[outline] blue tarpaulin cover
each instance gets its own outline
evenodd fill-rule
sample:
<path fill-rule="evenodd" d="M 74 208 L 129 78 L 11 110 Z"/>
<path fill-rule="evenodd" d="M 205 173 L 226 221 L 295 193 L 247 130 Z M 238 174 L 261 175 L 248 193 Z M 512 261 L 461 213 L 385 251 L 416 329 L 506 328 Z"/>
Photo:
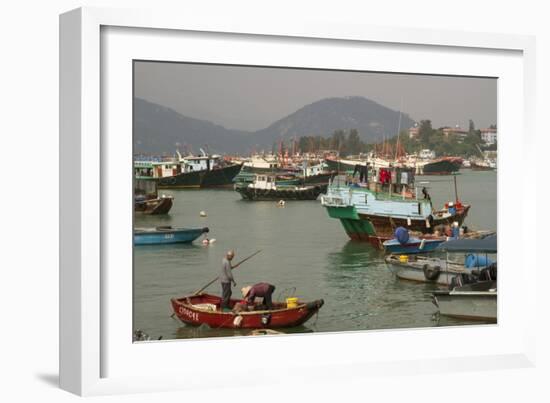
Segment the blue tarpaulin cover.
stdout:
<path fill-rule="evenodd" d="M 465 239 L 451 240 L 443 243 L 439 245 L 436 249 L 436 251 L 461 252 L 493 253 L 497 253 L 497 234 L 486 237 L 482 239 Z"/>

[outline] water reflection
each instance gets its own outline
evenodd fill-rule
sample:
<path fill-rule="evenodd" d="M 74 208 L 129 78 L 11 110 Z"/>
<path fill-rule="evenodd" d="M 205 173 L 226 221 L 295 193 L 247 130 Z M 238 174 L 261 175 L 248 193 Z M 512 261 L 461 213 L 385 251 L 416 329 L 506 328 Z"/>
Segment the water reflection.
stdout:
<path fill-rule="evenodd" d="M 344 269 L 349 268 L 363 267 L 383 262 L 384 252 L 373 248 L 369 243 L 354 241 L 348 241 L 343 246 L 340 251 L 334 252 L 328 254 L 328 261 L 332 266 L 339 267 Z"/>
<path fill-rule="evenodd" d="M 174 205 L 168 216 L 135 216 L 136 227 L 151 227 L 161 225 L 210 228 L 209 238 L 216 238 L 216 242 L 204 248 L 198 239 L 193 245 L 170 245 L 142 246 L 134 248 L 134 282 L 133 286 L 134 328 L 142 329 L 154 338 L 161 336 L 165 338 L 215 337 L 247 334 L 249 331 L 189 327 L 171 318 L 170 298 L 193 293 L 218 275 L 224 250 L 236 249 L 238 260 L 262 248 L 262 253 L 241 267 L 235 274 L 238 285 L 233 296 L 239 298 L 239 287 L 261 281 L 266 281 L 276 285 L 275 300 L 282 300 L 293 294 L 307 301 L 322 298 L 325 302 L 317 317 L 312 318 L 301 328 L 281 330 L 292 333 L 461 325 L 481 323 L 433 317 L 437 309 L 431 302 L 431 292 L 436 286 L 429 284 L 408 282 L 397 279 L 386 266 L 383 253 L 367 244 L 348 240 L 340 222 L 329 217 L 318 201 L 288 202 L 284 208 L 278 208 L 274 202 L 257 203 L 243 202 L 235 191 L 203 190 L 199 191 L 165 191 L 175 197 Z M 495 175 L 464 173 L 459 180 L 460 197 L 473 204 L 466 224 L 472 228 L 487 229 L 496 228 L 496 186 Z M 432 177 L 431 192 L 435 205 L 440 205 L 454 197 L 454 186 Z M 216 281 L 206 292 L 220 295 L 220 285 Z M 199 212 L 205 210 L 207 217 L 201 217 Z M 464 255 L 456 257 L 463 262 Z"/>
<path fill-rule="evenodd" d="M 383 263 L 383 252 L 375 249 L 368 244 L 354 241 L 348 241 L 339 251 L 329 252 L 326 259 L 326 279 L 332 288 L 349 289 L 349 287 L 360 287 L 364 285 L 362 280 L 368 280 L 368 271 L 369 267 L 374 267 Z"/>
<path fill-rule="evenodd" d="M 328 253 L 325 277 L 327 284 L 327 289 L 331 290 L 327 303 L 330 307 L 331 314 L 322 317 L 331 324 L 323 323 L 324 327 L 328 326 L 336 330 L 342 329 L 344 323 L 358 329 L 367 329 L 395 327 L 398 322 L 398 327 L 417 326 L 431 326 L 435 324 L 432 319 L 435 307 L 431 303 L 431 293 L 437 286 L 424 283 L 413 283 L 399 280 L 390 272 L 384 260 L 384 252 L 376 249 L 365 243 L 349 241 L 339 250 Z"/>

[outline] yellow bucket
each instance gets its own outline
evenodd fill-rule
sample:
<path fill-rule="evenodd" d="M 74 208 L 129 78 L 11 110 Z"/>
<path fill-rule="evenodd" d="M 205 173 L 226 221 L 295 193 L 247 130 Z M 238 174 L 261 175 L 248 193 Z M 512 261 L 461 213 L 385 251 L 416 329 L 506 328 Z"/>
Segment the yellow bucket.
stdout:
<path fill-rule="evenodd" d="M 298 306 L 298 298 L 296 297 L 288 297 L 290 298 L 286 298 L 287 309 L 288 308 L 294 308 Z"/>
<path fill-rule="evenodd" d="M 400 255 L 399 257 L 399 261 L 402 263 L 407 263 L 408 261 L 408 256 L 406 255 Z"/>

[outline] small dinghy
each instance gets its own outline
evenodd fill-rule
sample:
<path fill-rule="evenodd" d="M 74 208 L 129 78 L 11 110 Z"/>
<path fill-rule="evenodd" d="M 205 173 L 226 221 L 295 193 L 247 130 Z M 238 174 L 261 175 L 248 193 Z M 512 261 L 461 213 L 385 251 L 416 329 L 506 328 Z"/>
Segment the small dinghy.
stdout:
<path fill-rule="evenodd" d="M 259 310 L 235 312 L 226 312 L 220 310 L 221 297 L 204 293 L 171 299 L 172 308 L 176 316 L 183 322 L 189 325 L 198 326 L 205 324 L 213 328 L 234 328 L 251 329 L 274 328 L 286 328 L 298 326 L 309 320 L 325 304 L 322 299 L 310 302 L 299 302 L 295 307 L 287 307 L 287 303 L 274 302 L 272 310 Z M 231 299 L 228 307 L 232 308 L 241 301 Z"/>
<path fill-rule="evenodd" d="M 426 253 L 431 252 L 437 248 L 442 243 L 446 241 L 446 237 L 427 237 L 423 238 L 411 237 L 404 243 L 400 243 L 397 239 L 393 239 L 383 242 L 383 247 L 387 253 L 398 254 L 409 254 Z"/>
<path fill-rule="evenodd" d="M 141 213 L 151 215 L 156 215 L 167 214 L 170 210 L 173 204 L 173 197 L 164 195 L 160 197 L 156 197 L 147 195 L 136 195 L 134 199 L 134 211 L 137 213 Z"/>
<path fill-rule="evenodd" d="M 440 314 L 457 318 L 465 319 L 497 321 L 497 285 L 496 280 L 487 280 L 465 285 L 460 287 L 456 287 L 451 290 L 443 291 L 434 291 L 432 301 L 438 309 Z"/>
<path fill-rule="evenodd" d="M 417 236 L 411 236 L 408 229 L 400 226 L 396 228 L 393 239 L 387 240 L 382 243 L 383 248 L 387 253 L 400 254 L 410 254 L 431 252 L 440 244 L 446 241 L 447 237 L 436 236 L 429 234 Z"/>
<path fill-rule="evenodd" d="M 174 197 L 170 195 L 163 195 L 159 196 L 157 186 L 157 182 L 153 180 L 134 178 L 134 212 L 150 215 L 158 215 L 167 214 L 170 210 L 172 208 Z"/>
<path fill-rule="evenodd" d="M 134 245 L 141 245 L 166 244 L 181 243 L 190 243 L 192 242 L 203 234 L 209 232 L 208 227 L 200 228 L 186 228 L 166 226 L 158 226 L 160 227 L 148 228 L 134 228 Z"/>
<path fill-rule="evenodd" d="M 457 262 L 447 261 L 445 259 L 433 258 L 415 255 L 391 255 L 386 256 L 385 260 L 391 272 L 401 279 L 413 281 L 434 283 L 447 286 L 451 284 L 453 278 L 458 274 L 468 274 L 470 271 L 461 264 Z"/>
<path fill-rule="evenodd" d="M 398 254 L 407 254 L 426 253 L 434 251 L 441 244 L 460 237 L 462 239 L 477 239 L 486 237 L 494 234 L 494 231 L 474 231 L 468 230 L 466 233 L 464 228 L 460 229 L 456 222 L 452 226 L 448 226 L 448 234 L 438 235 L 438 232 L 444 233 L 445 227 L 433 234 L 424 234 L 412 232 L 403 227 L 398 227 L 394 233 L 394 238 L 384 241 L 382 245 L 387 253 Z"/>

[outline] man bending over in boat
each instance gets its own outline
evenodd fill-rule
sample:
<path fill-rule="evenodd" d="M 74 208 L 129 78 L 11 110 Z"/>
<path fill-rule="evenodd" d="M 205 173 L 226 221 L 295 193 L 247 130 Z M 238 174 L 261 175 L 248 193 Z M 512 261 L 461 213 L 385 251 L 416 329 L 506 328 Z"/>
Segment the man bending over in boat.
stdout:
<path fill-rule="evenodd" d="M 219 278 L 221 283 L 222 291 L 222 299 L 220 307 L 222 311 L 226 308 L 229 309 L 229 302 L 232 294 L 231 285 L 232 282 L 235 287 L 236 283 L 233 276 L 231 262 L 235 254 L 233 250 L 229 250 L 226 254 L 222 261 L 222 265 L 221 272 Z"/>
<path fill-rule="evenodd" d="M 256 297 L 262 297 L 264 305 L 266 306 L 268 310 L 273 309 L 272 300 L 272 295 L 276 287 L 268 283 L 258 283 L 251 286 L 242 287 L 241 291 L 245 302 L 249 304 L 253 304 Z"/>

